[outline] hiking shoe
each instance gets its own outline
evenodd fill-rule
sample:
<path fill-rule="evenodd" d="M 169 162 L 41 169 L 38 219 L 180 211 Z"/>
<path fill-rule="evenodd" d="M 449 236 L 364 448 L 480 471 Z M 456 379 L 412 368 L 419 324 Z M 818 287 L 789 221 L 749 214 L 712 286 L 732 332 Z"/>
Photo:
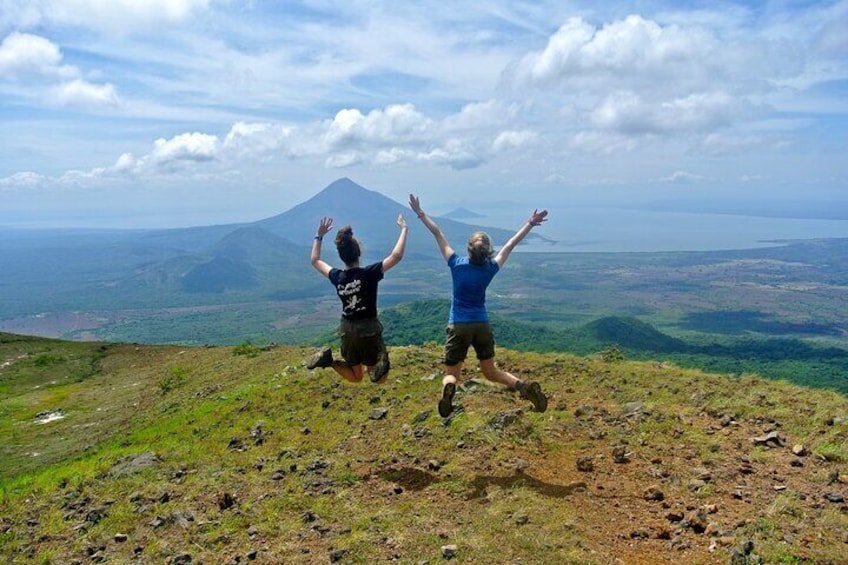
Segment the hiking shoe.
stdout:
<path fill-rule="evenodd" d="M 536 382 L 530 382 L 520 392 L 521 397 L 531 401 L 536 412 L 545 412 L 547 408 L 547 398 L 542 391 L 541 386 Z"/>
<path fill-rule="evenodd" d="M 378 358 L 376 364 L 372 367 L 372 371 L 370 375 L 370 379 L 372 383 L 379 383 L 383 381 L 390 369 L 390 362 L 387 350 L 383 345 L 378 354 Z"/>
<path fill-rule="evenodd" d="M 327 368 L 332 366 L 333 361 L 331 348 L 328 347 L 314 354 L 307 363 L 306 366 L 309 370 L 317 368 Z"/>
<path fill-rule="evenodd" d="M 452 413 L 453 409 L 452 400 L 456 391 L 456 385 L 453 383 L 449 383 L 443 387 L 443 394 L 441 399 L 438 404 L 438 410 L 441 417 L 446 418 Z"/>

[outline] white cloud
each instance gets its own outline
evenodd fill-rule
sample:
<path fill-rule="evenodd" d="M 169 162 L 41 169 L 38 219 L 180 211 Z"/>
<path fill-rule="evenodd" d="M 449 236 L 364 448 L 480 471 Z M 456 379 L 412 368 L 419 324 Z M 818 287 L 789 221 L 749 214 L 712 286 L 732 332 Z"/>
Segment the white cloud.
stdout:
<path fill-rule="evenodd" d="M 179 173 L 189 168 L 216 161 L 220 158 L 221 145 L 217 136 L 195 132 L 180 134 L 168 140 L 162 138 L 156 139 L 150 152 L 146 155 L 137 157 L 130 153 L 122 153 L 111 167 L 103 168 L 96 168 L 86 174 L 94 178 L 109 176 L 153 176 Z"/>
<path fill-rule="evenodd" d="M 540 99 L 567 101 L 559 114 L 573 125 L 615 131 L 628 136 L 651 134 L 671 135 L 715 131 L 731 124 L 755 119 L 763 107 L 760 101 L 765 94 L 776 91 L 780 82 L 797 75 L 804 68 L 798 46 L 782 38 L 773 40 L 757 38 L 723 38 L 718 31 L 694 25 L 664 25 L 637 15 L 632 15 L 596 28 L 580 18 L 572 18 L 551 36 L 545 48 L 522 58 L 505 72 L 506 81 L 520 94 L 535 92 Z"/>
<path fill-rule="evenodd" d="M 139 163 L 131 153 L 123 153 L 118 159 L 112 168 L 113 171 L 120 174 L 127 173 L 134 173 L 139 164 Z"/>
<path fill-rule="evenodd" d="M 52 99 L 61 106 L 117 106 L 119 103 L 119 99 L 115 89 L 112 84 L 105 84 L 99 85 L 90 83 L 80 79 L 78 79 L 64 83 L 55 88 L 53 94 Z"/>
<path fill-rule="evenodd" d="M 325 162 L 325 166 L 329 168 L 343 168 L 362 163 L 363 159 L 362 155 L 354 151 L 333 154 L 326 158 Z"/>
<path fill-rule="evenodd" d="M 165 166 L 180 162 L 202 162 L 215 160 L 218 149 L 218 136 L 195 132 L 180 134 L 169 140 L 160 138 L 155 141 L 153 150 L 150 155 L 151 159 L 157 164 Z"/>
<path fill-rule="evenodd" d="M 156 139 L 149 153 L 139 156 L 128 153 L 121 154 L 112 166 L 96 168 L 88 172 L 70 171 L 58 179 L 64 183 L 118 176 L 153 176 L 160 178 L 164 175 L 204 175 L 213 170 L 218 174 L 225 174 L 235 167 L 277 158 L 296 159 L 322 158 L 326 168 L 343 168 L 365 163 L 387 167 L 402 162 L 427 162 L 444 165 L 459 170 L 477 166 L 485 161 L 485 155 L 474 149 L 474 139 L 451 138 L 444 134 L 444 124 L 452 117 L 438 123 L 416 111 L 412 105 L 394 105 L 383 109 L 376 109 L 364 114 L 359 109 L 346 109 L 338 112 L 334 119 L 297 126 L 271 122 L 235 122 L 222 139 L 213 134 L 197 132 L 179 134 L 169 139 Z M 494 145 L 499 151 L 529 143 L 536 136 L 531 131 L 507 131 L 501 133 Z M 214 163 L 215 169 L 207 168 Z"/>
<path fill-rule="evenodd" d="M 448 117 L 444 121 L 444 129 L 448 131 L 473 130 L 496 127 L 509 122 L 517 116 L 519 109 L 518 104 L 509 104 L 496 100 L 490 100 L 483 102 L 465 104 L 459 112 Z"/>
<path fill-rule="evenodd" d="M 608 156 L 613 154 L 632 151 L 640 144 L 633 138 L 624 136 L 615 132 L 607 132 L 596 130 L 584 130 L 576 133 L 565 140 L 565 148 L 566 153 L 584 153 Z"/>
<path fill-rule="evenodd" d="M 399 148 L 390 148 L 392 149 L 378 151 L 373 160 L 376 165 L 392 165 L 399 162 L 413 158 L 414 156 L 412 152 Z"/>
<path fill-rule="evenodd" d="M 484 162 L 485 158 L 473 149 L 474 142 L 468 139 L 449 137 L 446 133 L 457 128 L 457 115 L 450 116 L 439 122 L 425 116 L 419 112 L 410 104 L 388 106 L 384 110 L 376 109 L 364 114 L 359 109 L 347 109 L 339 111 L 332 121 L 322 122 L 323 132 L 321 136 L 325 146 L 313 148 L 323 153 L 331 153 L 325 160 L 325 166 L 332 168 L 342 168 L 364 163 L 387 166 L 404 161 L 415 162 L 426 162 L 448 166 L 455 170 L 473 168 Z M 459 113 L 466 112 L 463 120 L 469 115 L 467 106 Z M 521 136 L 516 134 L 515 141 Z"/>
<path fill-rule="evenodd" d="M 233 154 L 238 158 L 249 158 L 253 157 L 262 158 L 279 152 L 293 158 L 300 154 L 300 150 L 294 146 L 293 135 L 295 128 L 287 125 L 264 122 L 258 123 L 236 122 L 224 138 L 223 149 Z"/>
<path fill-rule="evenodd" d="M 737 180 L 743 183 L 756 182 L 762 181 L 767 179 L 767 177 L 762 175 L 742 175 L 737 178 Z"/>
<path fill-rule="evenodd" d="M 527 130 L 518 131 L 511 130 L 500 133 L 496 138 L 492 144 L 492 150 L 496 153 L 498 153 L 526 145 L 535 141 L 537 137 L 537 133 Z"/>
<path fill-rule="evenodd" d="M 385 110 L 373 110 L 364 116 L 358 109 L 345 109 L 338 112 L 334 118 L 326 127 L 325 140 L 330 148 L 339 148 L 363 145 L 380 146 L 386 144 L 394 144 L 400 141 L 413 143 L 425 140 L 432 125 L 432 121 L 420 114 L 412 104 L 389 105 Z"/>
<path fill-rule="evenodd" d="M 80 71 L 76 66 L 62 64 L 63 56 L 58 46 L 46 38 L 25 33 L 13 32 L 6 37 L 0 45 L 0 80 L 9 83 L 17 83 L 21 86 L 20 95 L 37 98 L 41 95 L 49 105 L 90 107 L 117 106 L 120 101 L 115 87 L 111 84 L 96 84 L 83 79 Z"/>
<path fill-rule="evenodd" d="M 747 106 L 724 92 L 697 93 L 681 98 L 659 101 L 647 100 L 632 92 L 620 92 L 609 96 L 592 111 L 591 118 L 594 124 L 604 129 L 612 129 L 628 134 L 660 133 L 664 132 L 712 130 L 731 123 L 733 117 L 738 116 Z"/>
<path fill-rule="evenodd" d="M 91 181 L 102 178 L 107 171 L 105 168 L 96 168 L 89 171 L 85 171 L 73 170 L 65 172 L 58 180 L 59 183 L 65 185 L 72 185 L 85 186 Z"/>
<path fill-rule="evenodd" d="M 1 0 L 0 4 L 3 14 L 3 18 L 0 23 L 18 27 L 32 27 L 49 23 L 78 26 L 110 32 L 146 28 L 164 23 L 169 24 L 180 22 L 209 7 L 210 0 L 20 0 Z"/>
<path fill-rule="evenodd" d="M 447 165 L 456 170 L 463 170 L 476 167 L 483 163 L 484 159 L 475 153 L 463 140 L 451 139 L 446 142 L 443 146 L 424 152 L 418 154 L 417 159 L 421 161 Z"/>
<path fill-rule="evenodd" d="M 715 38 L 697 29 L 684 30 L 674 25 L 663 27 L 638 15 L 630 15 L 626 19 L 610 23 L 598 30 L 579 18 L 572 18 L 551 37 L 545 49 L 539 53 L 533 53 L 524 58 L 519 67 L 519 76 L 541 85 L 561 84 L 582 87 L 595 87 L 604 85 L 613 79 L 620 87 L 649 86 L 659 77 L 670 79 L 671 86 L 695 79 L 704 80 L 704 56 L 715 51 L 717 42 Z"/>
<path fill-rule="evenodd" d="M 678 184 L 682 184 L 700 181 L 705 177 L 684 171 L 677 171 L 668 176 L 658 179 L 662 182 Z"/>
<path fill-rule="evenodd" d="M 73 66 L 61 65 L 62 55 L 58 46 L 47 39 L 32 34 L 13 32 L 6 37 L 0 45 L 0 79 L 13 79 L 31 77 L 70 78 L 78 75 L 78 71 Z"/>
<path fill-rule="evenodd" d="M 716 156 L 738 154 L 743 154 L 753 149 L 763 147 L 769 144 L 767 139 L 759 135 L 724 133 L 711 133 L 702 139 L 699 145 L 701 150 L 710 155 Z"/>
<path fill-rule="evenodd" d="M 386 179 L 409 173 L 438 186 L 455 186 L 453 171 L 474 168 L 462 177 L 483 186 L 511 177 L 540 185 L 543 180 L 589 186 L 599 177 L 646 183 L 685 165 L 709 178 L 735 179 L 741 170 L 773 170 L 770 164 L 803 153 L 832 163 L 829 170 L 844 171 L 834 154 L 844 136 L 845 97 L 839 87 L 848 73 L 848 1 L 680 4 L 665 0 L 650 3 L 532 2 L 459 3 L 446 10 L 433 0 L 416 3 L 308 0 L 300 3 L 236 2 L 229 0 L 0 0 L 0 105 L 13 124 L 1 135 L 3 176 L 15 171 L 37 171 L 50 177 L 7 177 L 1 186 L 95 186 L 106 183 L 124 186 L 189 186 L 195 179 L 238 178 L 253 187 L 278 179 L 332 174 L 322 168 L 358 167 L 347 174 Z M 56 108 L 73 105 L 100 112 L 97 120 Z M 744 157 L 745 166 L 730 173 L 720 170 Z M 793 151 L 781 151 L 777 143 L 793 143 Z M 802 176 L 804 165 L 789 174 Z"/>
<path fill-rule="evenodd" d="M 46 177 L 34 172 L 27 171 L 25 172 L 20 172 L 4 178 L 0 178 L 0 189 L 8 190 L 34 188 L 44 184 L 49 181 Z"/>
<path fill-rule="evenodd" d="M 550 38 L 546 47 L 541 53 L 534 53 L 526 56 L 519 68 L 519 76 L 523 79 L 529 79 L 535 83 L 545 84 L 558 81 L 563 76 L 571 73 L 570 69 L 576 66 L 580 67 L 581 49 L 591 41 L 595 32 L 594 28 L 580 18 L 571 18 Z"/>
<path fill-rule="evenodd" d="M 6 26 L 13 27 L 21 27 L 28 28 L 41 23 L 43 6 L 36 0 L 0 0 L 0 29 Z"/>

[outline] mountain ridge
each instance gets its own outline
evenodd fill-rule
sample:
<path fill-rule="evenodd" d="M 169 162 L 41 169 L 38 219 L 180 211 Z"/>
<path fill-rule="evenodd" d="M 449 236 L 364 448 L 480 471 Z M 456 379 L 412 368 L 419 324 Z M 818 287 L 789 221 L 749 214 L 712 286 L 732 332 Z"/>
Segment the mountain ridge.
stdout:
<path fill-rule="evenodd" d="M 467 208 L 463 207 L 459 207 L 441 215 L 441 217 L 446 218 L 459 220 L 472 218 L 484 218 L 485 216 L 481 214 L 475 212 Z"/>
<path fill-rule="evenodd" d="M 363 245 L 363 262 L 376 262 L 388 256 L 398 238 L 397 216 L 404 213 L 409 225 L 406 261 L 442 261 L 432 237 L 404 205 L 344 177 L 334 181 L 303 202 L 282 213 L 253 222 L 161 230 L 51 232 L 40 242 L 30 232 L 18 248 L 7 245 L 0 247 L 0 266 L 5 267 L 5 283 L 13 300 L 0 301 L 0 315 L 29 315 L 46 310 L 120 310 L 133 308 L 202 306 L 229 300 L 236 303 L 314 294 L 315 282 L 309 280 L 309 253 L 319 220 L 324 216 L 334 217 L 336 229 L 348 223 Z M 484 227 L 438 219 L 446 235 L 460 250 L 469 234 Z M 486 228 L 495 241 L 506 241 L 513 233 L 496 228 Z M 337 265 L 337 256 L 332 245 L 324 245 L 324 260 Z"/>
<path fill-rule="evenodd" d="M 589 355 L 604 351 L 634 360 L 665 360 L 682 366 L 718 372 L 753 373 L 769 378 L 787 380 L 799 385 L 848 393 L 848 384 L 843 377 L 848 366 L 848 350 L 822 345 L 814 345 L 801 340 L 776 337 L 722 341 L 716 338 L 688 341 L 668 335 L 646 322 L 631 316 L 604 316 L 584 324 L 559 330 L 545 324 L 522 321 L 492 310 L 490 319 L 499 345 L 519 351 L 544 353 L 560 351 L 575 355 Z M 389 345 L 421 345 L 442 341 L 450 304 L 449 299 L 425 299 L 412 301 L 382 309 L 379 313 Z M 318 346 L 336 341 L 335 332 L 328 330 L 313 339 L 313 345 Z"/>
<path fill-rule="evenodd" d="M 334 230 L 346 225 L 352 226 L 355 236 L 361 240 L 369 256 L 368 261 L 377 261 L 389 254 L 398 237 L 397 216 L 403 214 L 409 227 L 407 246 L 411 254 L 434 257 L 439 255 L 431 234 L 417 220 L 407 205 L 399 203 L 376 191 L 367 189 L 348 178 L 344 177 L 331 183 L 309 199 L 280 214 L 258 221 L 253 224 L 279 235 L 301 241 L 311 241 L 320 220 L 324 215 L 334 219 Z M 462 249 L 468 237 L 475 231 L 487 231 L 495 244 L 505 243 L 514 232 L 500 228 L 464 223 L 444 217 L 434 217 L 442 231 L 456 249 Z"/>

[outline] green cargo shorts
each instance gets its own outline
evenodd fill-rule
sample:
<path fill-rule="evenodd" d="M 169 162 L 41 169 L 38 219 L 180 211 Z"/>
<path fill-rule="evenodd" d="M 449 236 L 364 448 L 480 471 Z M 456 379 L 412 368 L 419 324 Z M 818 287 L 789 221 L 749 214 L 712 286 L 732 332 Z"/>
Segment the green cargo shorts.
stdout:
<path fill-rule="evenodd" d="M 495 342 L 493 333 L 489 322 L 469 322 L 465 323 L 457 323 L 448 325 L 446 329 L 445 356 L 445 365 L 452 366 L 463 362 L 466 358 L 469 347 L 473 346 L 478 360 L 485 360 L 493 358 L 495 354 Z"/>
<path fill-rule="evenodd" d="M 381 350 L 385 348 L 382 336 L 383 326 L 377 318 L 358 320 L 341 319 L 339 331 L 341 343 L 341 355 L 350 366 L 360 365 L 373 366 L 377 363 Z"/>

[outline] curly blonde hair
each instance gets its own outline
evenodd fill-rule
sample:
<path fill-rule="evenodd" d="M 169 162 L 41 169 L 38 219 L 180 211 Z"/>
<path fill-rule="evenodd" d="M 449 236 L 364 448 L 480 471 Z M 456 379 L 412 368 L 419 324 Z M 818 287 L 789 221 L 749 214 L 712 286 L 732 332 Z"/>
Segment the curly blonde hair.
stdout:
<path fill-rule="evenodd" d="M 479 231 L 473 233 L 469 238 L 467 244 L 467 250 L 469 261 L 474 264 L 484 264 L 493 256 L 494 252 L 492 246 L 490 237 L 485 232 Z"/>

